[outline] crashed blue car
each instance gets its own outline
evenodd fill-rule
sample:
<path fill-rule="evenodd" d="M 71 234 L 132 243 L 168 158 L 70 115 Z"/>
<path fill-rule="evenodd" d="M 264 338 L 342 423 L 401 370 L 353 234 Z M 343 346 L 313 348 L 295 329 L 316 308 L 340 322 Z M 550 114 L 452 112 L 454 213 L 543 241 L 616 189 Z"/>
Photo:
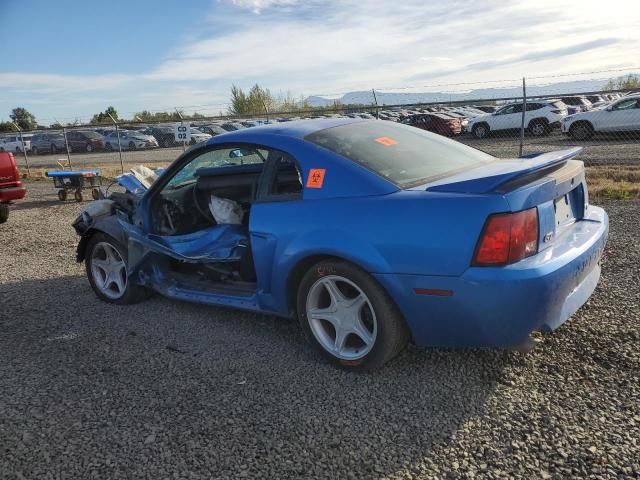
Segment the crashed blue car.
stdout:
<path fill-rule="evenodd" d="M 604 210 L 589 204 L 583 163 L 574 159 L 581 149 L 571 149 L 513 159 L 500 159 L 433 133 L 392 122 L 348 119 L 323 119 L 276 124 L 223 134 L 189 149 L 152 182 L 127 174 L 118 180 L 128 189 L 88 205 L 73 224 L 80 237 L 76 259 L 85 262 L 88 279 L 97 296 L 108 303 L 127 304 L 142 301 L 154 292 L 177 299 L 297 318 L 306 337 L 332 362 L 351 369 L 374 369 L 396 356 L 410 340 L 421 346 L 458 347 L 517 347 L 527 344 L 533 331 L 553 332 L 592 295 L 600 276 L 599 262 L 608 235 L 608 218 Z"/>

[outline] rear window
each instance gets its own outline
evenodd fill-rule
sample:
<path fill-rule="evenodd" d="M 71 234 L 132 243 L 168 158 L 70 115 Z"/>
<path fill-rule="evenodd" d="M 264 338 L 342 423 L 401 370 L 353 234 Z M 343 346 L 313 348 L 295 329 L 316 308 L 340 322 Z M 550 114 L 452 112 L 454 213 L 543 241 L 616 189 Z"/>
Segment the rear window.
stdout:
<path fill-rule="evenodd" d="M 476 167 L 494 161 L 495 158 L 483 152 L 446 138 L 414 127 L 392 123 L 376 121 L 370 121 L 344 125 L 317 131 L 305 137 L 306 140 L 343 156 L 371 170 L 402 188 L 408 188 Z"/>

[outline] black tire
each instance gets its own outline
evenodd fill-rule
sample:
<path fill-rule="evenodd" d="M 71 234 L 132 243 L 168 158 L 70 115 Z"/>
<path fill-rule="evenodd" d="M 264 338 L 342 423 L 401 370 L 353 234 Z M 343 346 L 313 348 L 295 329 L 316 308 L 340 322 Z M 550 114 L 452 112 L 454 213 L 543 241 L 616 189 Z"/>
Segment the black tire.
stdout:
<path fill-rule="evenodd" d="M 574 139 L 580 141 L 588 140 L 593 136 L 594 132 L 593 126 L 588 122 L 584 121 L 580 121 L 575 123 L 570 127 L 569 131 L 569 135 Z"/>
<path fill-rule="evenodd" d="M 128 145 L 130 150 L 136 150 L 136 146 L 134 142 L 129 142 L 129 144 Z"/>
<path fill-rule="evenodd" d="M 548 134 L 550 130 L 548 122 L 541 120 L 532 120 L 529 125 L 528 129 L 531 135 L 538 137 L 544 136 Z"/>
<path fill-rule="evenodd" d="M 15 153 L 17 154 L 21 153 L 21 151 L 20 147 L 17 146 L 15 149 Z"/>
<path fill-rule="evenodd" d="M 38 153 L 37 147 L 32 147 L 31 150 L 31 155 L 35 156 L 39 154 Z"/>
<path fill-rule="evenodd" d="M 96 200 L 100 199 L 101 196 L 100 191 L 98 188 L 94 188 L 93 190 L 92 188 L 91 194 L 93 199 Z"/>
<path fill-rule="evenodd" d="M 0 224 L 5 223 L 8 219 L 10 213 L 10 209 L 9 204 L 0 204 Z"/>
<path fill-rule="evenodd" d="M 344 261 L 327 259 L 318 263 L 308 270 L 300 282 L 297 293 L 297 316 L 306 339 L 315 346 L 322 355 L 332 363 L 350 370 L 367 371 L 379 368 L 398 354 L 405 347 L 409 340 L 410 334 L 404 319 L 394 302 L 378 282 L 362 269 L 350 263 Z M 362 357 L 354 360 L 345 360 L 335 356 L 324 348 L 313 333 L 306 312 L 307 299 L 313 285 L 320 279 L 329 275 L 342 277 L 348 280 L 358 287 L 368 298 L 376 317 L 377 327 L 377 333 L 372 347 L 368 353 Z"/>
<path fill-rule="evenodd" d="M 87 143 L 85 147 L 85 151 L 88 153 L 92 153 L 94 150 L 93 145 L 91 143 Z"/>
<path fill-rule="evenodd" d="M 475 125 L 472 127 L 472 134 L 477 138 L 481 139 L 486 138 L 489 136 L 490 132 L 490 128 L 488 124 L 484 123 L 480 123 Z"/>
<path fill-rule="evenodd" d="M 125 263 L 127 263 L 127 250 L 122 244 L 112 237 L 99 231 L 90 237 L 86 247 L 85 258 L 85 268 L 89 282 L 94 292 L 99 299 L 105 302 L 116 304 L 125 305 L 138 303 L 145 300 L 151 296 L 151 291 L 143 287 L 137 285 L 133 285 L 127 281 L 124 295 L 116 299 L 105 296 L 96 285 L 94 281 L 91 268 L 91 264 L 93 251 L 97 244 L 104 242 L 108 243 L 116 249 Z"/>
<path fill-rule="evenodd" d="M 83 195 L 82 189 L 77 189 L 74 193 L 74 198 L 76 201 L 77 202 L 82 202 L 84 198 Z"/>
<path fill-rule="evenodd" d="M 67 192 L 65 189 L 61 189 L 56 193 L 58 193 L 58 197 L 60 201 L 66 201 L 67 197 Z"/>
<path fill-rule="evenodd" d="M 106 142 L 105 145 L 105 149 L 107 152 L 111 152 L 113 149 L 112 145 L 108 142 Z"/>
<path fill-rule="evenodd" d="M 51 147 L 51 154 L 57 154 L 57 148 L 55 144 L 52 144 Z"/>

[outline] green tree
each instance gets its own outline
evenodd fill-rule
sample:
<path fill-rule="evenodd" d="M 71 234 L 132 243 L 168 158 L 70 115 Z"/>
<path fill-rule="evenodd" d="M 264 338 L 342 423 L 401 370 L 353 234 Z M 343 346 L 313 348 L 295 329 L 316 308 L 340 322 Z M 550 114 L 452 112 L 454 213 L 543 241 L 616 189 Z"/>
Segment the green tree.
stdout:
<path fill-rule="evenodd" d="M 15 131 L 15 128 L 12 122 L 0 122 L 0 132 L 11 132 Z"/>
<path fill-rule="evenodd" d="M 627 90 L 636 89 L 640 88 L 640 76 L 633 74 L 628 74 L 627 76 L 623 76 L 611 79 L 606 83 L 603 89 L 607 91 L 616 90 Z"/>
<path fill-rule="evenodd" d="M 37 126 L 36 117 L 32 114 L 22 107 L 17 107 L 12 110 L 10 117 L 22 130 L 28 130 L 35 129 Z"/>
<path fill-rule="evenodd" d="M 118 114 L 113 106 L 109 106 L 105 111 L 94 115 L 93 116 L 90 123 L 94 124 L 113 123 L 109 115 L 115 120 L 118 121 Z"/>

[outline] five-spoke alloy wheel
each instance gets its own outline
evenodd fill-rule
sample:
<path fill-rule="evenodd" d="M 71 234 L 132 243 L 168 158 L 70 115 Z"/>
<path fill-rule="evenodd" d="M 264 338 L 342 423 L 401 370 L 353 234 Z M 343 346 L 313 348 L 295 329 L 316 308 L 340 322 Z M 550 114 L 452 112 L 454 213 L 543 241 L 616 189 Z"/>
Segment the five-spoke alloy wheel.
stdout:
<path fill-rule="evenodd" d="M 113 238 L 103 233 L 96 233 L 90 239 L 86 248 L 85 260 L 87 275 L 92 288 L 99 298 L 109 303 L 128 304 L 140 302 L 148 297 L 148 290 L 143 287 L 131 284 L 127 275 L 127 257 L 125 247 Z"/>
<path fill-rule="evenodd" d="M 327 259 L 311 267 L 303 277 L 298 288 L 297 301 L 297 314 L 303 331 L 308 340 L 317 347 L 322 354 L 334 363 L 347 368 L 358 370 L 371 370 L 381 366 L 400 352 L 408 342 L 409 332 L 403 317 L 395 304 L 380 284 L 365 271 L 353 264 L 339 260 Z"/>

